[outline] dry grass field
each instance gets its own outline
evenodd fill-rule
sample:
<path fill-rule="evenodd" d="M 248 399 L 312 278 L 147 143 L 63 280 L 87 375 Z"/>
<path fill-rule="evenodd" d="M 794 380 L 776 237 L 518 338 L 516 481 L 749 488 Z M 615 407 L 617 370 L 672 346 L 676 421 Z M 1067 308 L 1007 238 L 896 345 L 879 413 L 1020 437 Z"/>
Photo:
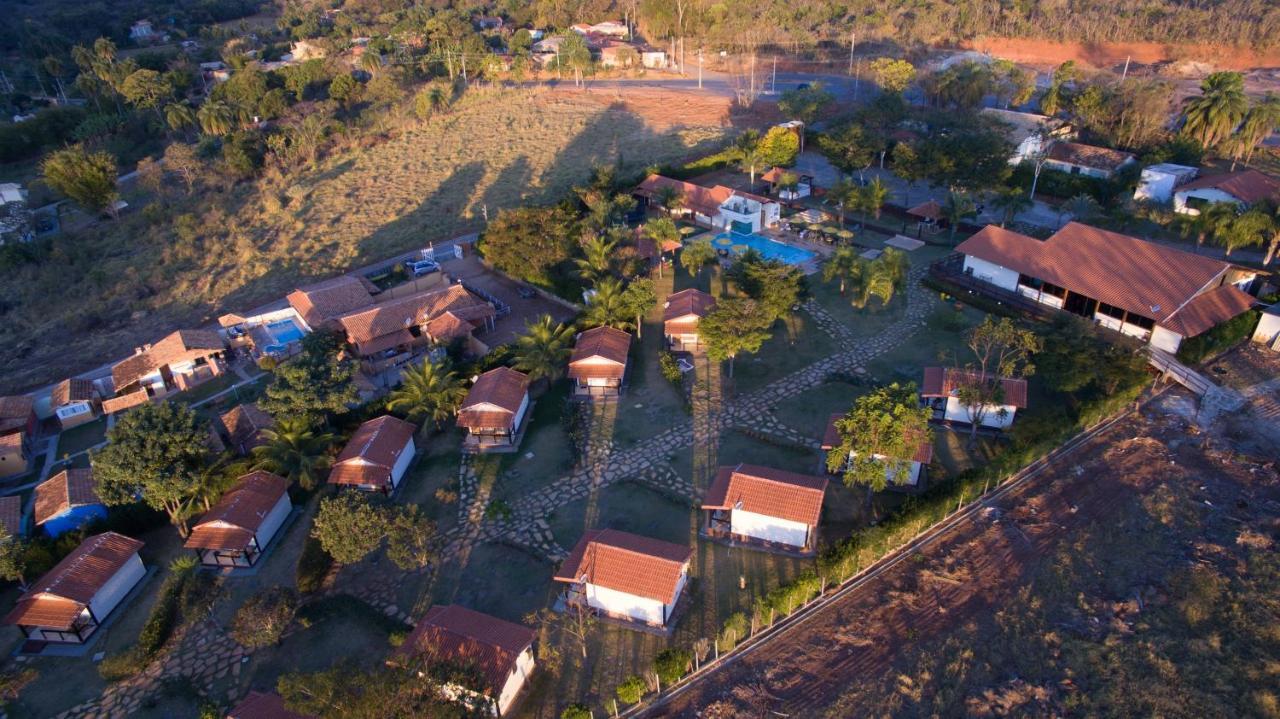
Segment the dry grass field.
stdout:
<path fill-rule="evenodd" d="M 228 310 L 244 310 L 275 299 L 301 283 L 481 227 L 483 214 L 521 203 L 553 202 L 587 178 L 594 164 L 619 162 L 626 173 L 713 150 L 732 132 L 728 99 L 646 89 L 629 103 L 625 90 L 479 89 L 462 97 L 449 113 L 424 123 L 409 120 L 380 139 L 356 139 L 312 168 L 295 170 L 281 179 L 236 184 L 212 182 L 189 199 L 176 190 L 165 198 L 127 196 L 135 210 L 121 219 L 55 241 L 46 258 L 8 273 L 0 290 L 0 392 L 23 390 L 98 366 L 177 327 L 201 324 Z"/>

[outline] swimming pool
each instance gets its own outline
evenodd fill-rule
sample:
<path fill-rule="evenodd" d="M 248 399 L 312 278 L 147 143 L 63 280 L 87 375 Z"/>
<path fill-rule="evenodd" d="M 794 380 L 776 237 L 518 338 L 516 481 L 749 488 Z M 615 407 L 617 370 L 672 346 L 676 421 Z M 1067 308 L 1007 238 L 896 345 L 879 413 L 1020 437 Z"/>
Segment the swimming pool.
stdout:
<path fill-rule="evenodd" d="M 284 319 L 268 323 L 265 328 L 277 345 L 284 345 L 299 340 L 306 334 L 290 319 Z"/>
<path fill-rule="evenodd" d="M 723 232 L 713 237 L 712 244 L 716 249 L 726 249 L 739 255 L 747 248 L 756 250 L 766 259 L 775 259 L 791 265 L 801 265 L 815 257 L 815 253 L 780 242 L 752 233 Z"/>

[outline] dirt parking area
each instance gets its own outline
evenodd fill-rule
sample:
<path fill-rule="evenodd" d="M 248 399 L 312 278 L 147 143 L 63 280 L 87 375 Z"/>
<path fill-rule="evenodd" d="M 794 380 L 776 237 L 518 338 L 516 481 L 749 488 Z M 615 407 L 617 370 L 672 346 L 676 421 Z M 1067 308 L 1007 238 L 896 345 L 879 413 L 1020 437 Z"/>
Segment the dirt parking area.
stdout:
<path fill-rule="evenodd" d="M 550 314 L 557 322 L 564 322 L 573 318 L 577 313 L 566 304 L 536 294 L 531 297 L 521 297 L 520 290 L 524 285 L 497 271 L 487 268 L 474 253 L 469 252 L 461 259 L 446 260 L 442 265 L 443 271 L 457 280 L 461 280 L 470 288 L 478 289 L 496 298 L 511 308 L 511 312 L 497 319 L 495 330 L 478 335 L 479 339 L 492 348 L 511 342 L 524 333 L 526 322 L 531 322 L 544 314 Z"/>

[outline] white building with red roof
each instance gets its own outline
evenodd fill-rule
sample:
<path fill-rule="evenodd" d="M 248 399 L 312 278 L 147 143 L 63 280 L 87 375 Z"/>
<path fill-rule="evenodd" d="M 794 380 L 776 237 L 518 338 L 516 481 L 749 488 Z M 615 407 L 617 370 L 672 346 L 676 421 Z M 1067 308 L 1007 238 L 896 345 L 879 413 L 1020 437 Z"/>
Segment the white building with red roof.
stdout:
<path fill-rule="evenodd" d="M 721 185 L 707 187 L 654 174 L 649 176 L 636 188 L 635 193 L 646 201 L 654 202 L 659 199 L 665 188 L 675 191 L 681 199 L 678 212 L 691 215 L 695 221 L 710 227 L 744 233 L 757 232 L 763 228 L 776 226 L 780 220 L 781 205 L 773 199 Z"/>
<path fill-rule="evenodd" d="M 616 530 L 587 530 L 553 578 L 570 586 L 564 598 L 567 604 L 579 604 L 612 618 L 653 627 L 666 628 L 673 615 L 687 581 L 692 552 L 689 547 Z"/>
<path fill-rule="evenodd" d="M 828 480 L 824 477 L 806 475 L 755 465 L 720 466 L 700 508 L 705 512 L 704 532 L 709 536 L 730 538 L 761 546 L 809 553 L 816 549 L 818 525 Z"/>
<path fill-rule="evenodd" d="M 518 446 L 530 402 L 529 393 L 530 380 L 526 374 L 506 367 L 497 367 L 477 377 L 457 413 L 457 424 L 468 431 L 463 446 L 464 451 L 514 451 Z"/>
<path fill-rule="evenodd" d="M 361 424 L 341 452 L 331 468 L 329 483 L 350 486 L 366 491 L 392 492 L 399 484 L 416 452 L 414 437 L 417 427 L 413 424 L 388 415 L 384 415 Z"/>
<path fill-rule="evenodd" d="M 669 348 L 673 351 L 696 352 L 703 348 L 698 330 L 700 321 L 715 307 L 716 301 L 714 297 L 697 289 L 689 288 L 668 296 L 664 305 L 663 319 L 664 333 Z"/>
<path fill-rule="evenodd" d="M 147 573 L 138 553 L 144 543 L 110 531 L 87 538 L 51 570 L 32 584 L 2 622 L 19 627 L 29 641 L 78 644 L 85 642 Z"/>
<path fill-rule="evenodd" d="M 620 396 L 627 366 L 631 337 L 630 333 L 611 327 L 603 326 L 587 330 L 579 334 L 568 365 L 568 376 L 574 383 L 574 395 L 593 397 L 615 397 Z"/>
<path fill-rule="evenodd" d="M 457 698 L 469 697 L 474 699 L 477 709 L 488 704 L 498 717 L 508 714 L 535 667 L 533 648 L 535 633 L 529 628 L 457 605 L 435 605 L 430 608 L 395 652 L 391 661 L 395 663 L 421 662 L 421 670 L 429 674 L 433 664 L 461 665 L 473 668 L 477 674 L 478 686 L 446 685 L 446 690 Z"/>
<path fill-rule="evenodd" d="M 1251 309 L 1254 299 L 1242 290 L 1256 278 L 1256 272 L 1221 261 L 1072 221 L 1043 241 L 989 224 L 955 248 L 963 257 L 963 273 L 999 291 L 1015 293 L 1038 303 L 1086 317 L 1107 328 L 1146 341 L 1160 349 L 1175 353 L 1183 339 L 1201 334 Z"/>
<path fill-rule="evenodd" d="M 1196 179 L 1180 186 L 1173 192 L 1173 204 L 1175 212 L 1191 215 L 1198 215 L 1202 209 L 1215 203 L 1224 202 L 1239 206 L 1250 206 L 1263 201 L 1280 202 L 1280 179 L 1252 169 L 1247 169 L 1239 171 L 1207 176 Z"/>
<path fill-rule="evenodd" d="M 896 471 L 896 467 L 886 465 L 886 475 L 889 480 L 888 489 L 910 490 L 921 489 L 927 468 L 933 457 L 933 444 L 929 437 L 921 437 L 911 457 L 898 457 L 893 460 L 907 462 L 905 481 Z M 835 413 L 830 415 L 822 436 L 821 449 L 827 453 L 841 444 L 841 437 L 836 422 L 846 416 L 841 413 Z M 878 461 L 886 459 L 880 455 L 872 455 Z M 857 453 L 849 452 L 849 461 L 855 457 Z"/>
<path fill-rule="evenodd" d="M 283 477 L 259 470 L 242 476 L 194 526 L 184 547 L 196 551 L 203 565 L 219 567 L 252 567 L 283 525 L 292 508 L 288 493 L 289 481 Z"/>
<path fill-rule="evenodd" d="M 967 386 L 981 386 L 977 382 L 995 382 L 997 378 L 970 370 L 951 367 L 925 367 L 920 394 L 923 400 L 934 412 L 934 419 L 972 424 L 976 418 L 980 426 L 1003 430 L 1011 425 L 1017 410 L 1027 407 L 1028 385 L 1026 379 L 998 378 L 1002 401 L 973 408 L 966 406 L 959 398 L 961 388 Z"/>

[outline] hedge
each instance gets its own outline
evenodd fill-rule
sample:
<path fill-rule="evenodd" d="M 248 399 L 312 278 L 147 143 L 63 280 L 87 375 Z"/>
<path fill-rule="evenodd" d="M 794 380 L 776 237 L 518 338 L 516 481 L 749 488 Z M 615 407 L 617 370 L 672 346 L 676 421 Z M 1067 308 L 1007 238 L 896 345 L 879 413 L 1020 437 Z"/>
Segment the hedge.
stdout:
<path fill-rule="evenodd" d="M 1217 355 L 1251 336 L 1259 321 L 1261 314 L 1259 310 L 1250 310 L 1199 335 L 1183 340 L 1178 349 L 1177 358 L 1185 364 L 1192 365 L 1197 364 L 1206 359 Z"/>

